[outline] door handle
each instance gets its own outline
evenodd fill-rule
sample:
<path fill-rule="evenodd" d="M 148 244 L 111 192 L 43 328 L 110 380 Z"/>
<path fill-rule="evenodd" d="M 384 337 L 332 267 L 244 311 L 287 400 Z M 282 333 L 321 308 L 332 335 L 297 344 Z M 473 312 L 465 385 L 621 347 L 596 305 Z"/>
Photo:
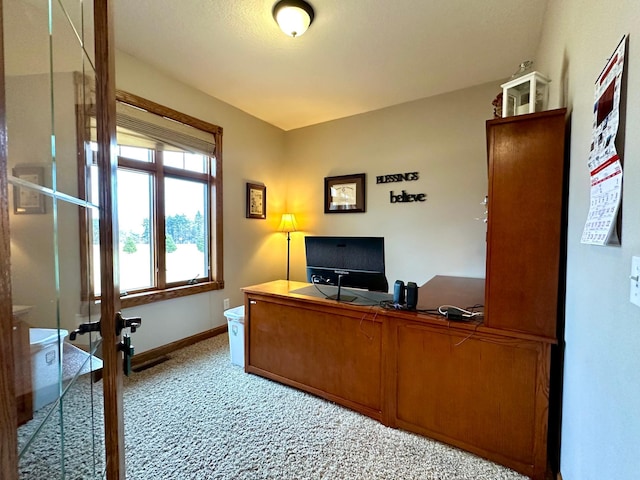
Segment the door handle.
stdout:
<path fill-rule="evenodd" d="M 121 312 L 116 313 L 116 335 L 120 335 L 123 329 L 130 328 L 131 333 L 135 333 L 137 329 L 141 327 L 142 319 L 139 317 L 134 317 L 126 318 L 122 316 Z M 96 320 L 98 321 L 83 323 L 79 324 L 77 329 L 70 332 L 69 338 L 72 342 L 76 339 L 77 335 L 82 335 L 91 332 L 101 332 L 101 320 Z"/>
<path fill-rule="evenodd" d="M 129 334 L 124 334 L 122 340 L 118 345 L 118 349 L 123 352 L 123 371 L 126 376 L 130 376 L 132 369 L 132 362 L 131 360 L 134 355 L 135 351 L 134 347 L 131 343 L 131 338 Z"/>
<path fill-rule="evenodd" d="M 131 333 L 135 333 L 137 329 L 141 327 L 142 319 L 139 317 L 134 317 L 126 318 L 122 316 L 121 312 L 117 312 L 116 317 L 116 334 L 120 335 L 123 329 L 130 328 Z"/>
<path fill-rule="evenodd" d="M 132 358 L 135 352 L 135 348 L 131 343 L 131 339 L 130 334 L 126 333 L 122 335 L 122 339 L 118 345 L 118 349 L 123 352 L 123 371 L 126 376 L 130 376 L 132 369 Z M 142 320 L 140 317 L 134 317 L 126 318 L 122 316 L 121 312 L 116 313 L 116 329 L 117 335 L 120 335 L 123 329 L 129 328 L 131 333 L 134 333 L 141 326 Z"/>
<path fill-rule="evenodd" d="M 129 376 L 132 370 L 132 364 L 131 360 L 135 351 L 134 347 L 131 343 L 131 338 L 129 334 L 124 334 L 118 345 L 118 350 L 123 352 L 123 370 L 125 375 Z M 142 320 L 140 317 L 134 317 L 126 318 L 122 316 L 121 312 L 116 313 L 116 334 L 120 335 L 123 329 L 129 328 L 132 334 L 141 326 Z M 101 331 L 101 320 L 79 324 L 78 328 L 70 333 L 69 337 L 71 341 L 74 341 L 78 335 L 82 335 L 89 332 L 97 332 Z"/>
<path fill-rule="evenodd" d="M 77 329 L 70 332 L 69 337 L 70 341 L 75 341 L 77 336 L 78 335 L 82 335 L 86 333 L 93 332 L 99 332 L 101 328 L 101 322 L 99 319 L 98 321 L 79 324 Z"/>

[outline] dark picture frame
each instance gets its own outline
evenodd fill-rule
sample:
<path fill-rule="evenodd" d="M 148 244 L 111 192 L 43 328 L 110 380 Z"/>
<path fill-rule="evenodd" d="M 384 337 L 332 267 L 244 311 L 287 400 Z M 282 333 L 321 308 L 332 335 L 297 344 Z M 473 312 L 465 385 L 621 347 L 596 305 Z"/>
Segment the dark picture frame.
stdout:
<path fill-rule="evenodd" d="M 366 211 L 366 193 L 365 189 L 366 183 L 366 175 L 363 173 L 357 174 L 329 177 L 325 177 L 324 182 L 324 213 L 360 213 Z"/>
<path fill-rule="evenodd" d="M 252 183 L 246 183 L 246 218 L 259 219 L 266 219 L 266 186 Z"/>
<path fill-rule="evenodd" d="M 45 199 L 43 194 L 31 189 L 15 185 L 13 186 L 14 196 L 14 214 L 42 214 L 46 213 L 45 206 Z M 44 167 L 31 167 L 25 166 L 23 167 L 17 166 L 12 169 L 13 176 L 22 180 L 29 182 L 33 184 L 42 186 L 44 182 Z"/>

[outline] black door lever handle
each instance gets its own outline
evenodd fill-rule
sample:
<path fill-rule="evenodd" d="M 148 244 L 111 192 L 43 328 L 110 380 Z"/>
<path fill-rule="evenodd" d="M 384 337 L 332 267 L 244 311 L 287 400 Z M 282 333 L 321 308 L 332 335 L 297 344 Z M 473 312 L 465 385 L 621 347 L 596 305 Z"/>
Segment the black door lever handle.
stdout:
<path fill-rule="evenodd" d="M 126 318 L 122 316 L 121 312 L 116 313 L 116 334 L 119 336 L 123 329 L 127 328 L 131 328 L 131 333 L 135 333 L 137 329 L 141 327 L 142 319 L 139 317 L 134 317 Z"/>
<path fill-rule="evenodd" d="M 69 337 L 70 340 L 73 341 L 76 339 L 77 335 L 82 335 L 89 332 L 99 332 L 101 328 L 101 322 L 99 319 L 98 321 L 79 324 L 77 329 L 70 332 Z"/>

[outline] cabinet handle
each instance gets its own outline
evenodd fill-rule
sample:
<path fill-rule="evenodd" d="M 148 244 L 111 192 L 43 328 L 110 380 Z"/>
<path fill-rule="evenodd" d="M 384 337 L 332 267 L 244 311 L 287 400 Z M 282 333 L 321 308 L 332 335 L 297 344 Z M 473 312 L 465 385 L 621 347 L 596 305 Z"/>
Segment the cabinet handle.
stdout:
<path fill-rule="evenodd" d="M 257 304 L 257 301 L 253 300 L 252 301 L 251 299 L 249 303 L 253 305 Z"/>

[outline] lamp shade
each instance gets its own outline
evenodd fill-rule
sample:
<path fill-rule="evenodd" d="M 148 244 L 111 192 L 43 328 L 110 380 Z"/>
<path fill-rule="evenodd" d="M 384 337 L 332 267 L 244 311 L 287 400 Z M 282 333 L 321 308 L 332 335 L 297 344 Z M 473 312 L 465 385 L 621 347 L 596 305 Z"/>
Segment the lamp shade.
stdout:
<path fill-rule="evenodd" d="M 296 37 L 301 35 L 308 29 L 314 18 L 314 12 L 312 6 L 303 0 L 281 0 L 274 5 L 273 12 L 273 16 L 279 26 L 284 33 L 292 37 Z"/>
<path fill-rule="evenodd" d="M 278 228 L 278 231 L 283 232 L 292 232 L 297 231 L 297 225 L 295 215 L 291 213 L 283 213 L 282 215 L 281 222 Z"/>

